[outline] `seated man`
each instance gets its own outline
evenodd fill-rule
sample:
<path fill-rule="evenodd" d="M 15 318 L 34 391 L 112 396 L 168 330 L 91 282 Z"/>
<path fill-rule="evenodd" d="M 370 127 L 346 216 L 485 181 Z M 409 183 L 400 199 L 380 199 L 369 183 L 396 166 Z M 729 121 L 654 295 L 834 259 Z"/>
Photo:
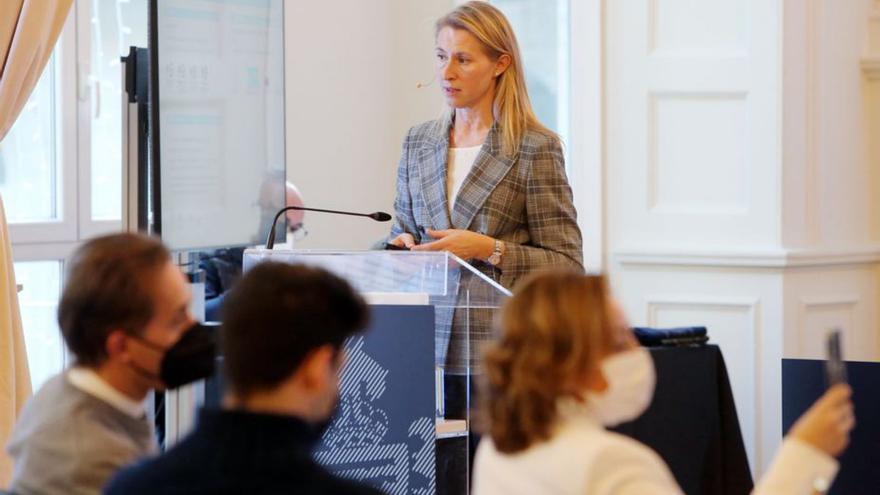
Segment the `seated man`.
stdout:
<path fill-rule="evenodd" d="M 205 271 L 205 321 L 221 321 L 222 306 L 226 294 L 241 276 L 244 248 L 225 248 L 199 253 L 199 268 Z M 268 179 L 261 184 L 259 205 L 261 209 L 260 231 L 251 244 L 261 246 L 265 243 L 276 213 L 285 206 L 304 207 L 301 192 L 290 182 L 283 182 L 283 175 Z M 294 242 L 306 236 L 307 232 L 303 225 L 304 211 L 298 210 L 290 210 L 285 213 L 287 224 L 286 230 L 292 235 Z M 285 204 L 275 203 L 280 196 L 282 182 L 285 190 Z M 285 235 L 276 230 L 280 242 L 285 241 Z"/>
<path fill-rule="evenodd" d="M 18 494 L 98 494 L 112 475 L 120 468 L 157 450 L 153 429 L 145 414 L 144 402 L 150 390 L 164 387 L 159 377 L 164 352 L 180 339 L 193 322 L 189 312 L 190 292 L 184 277 L 161 242 L 140 235 L 122 234 L 98 238 L 85 244 L 75 255 L 58 309 L 58 320 L 63 338 L 74 359 L 73 367 L 49 380 L 25 406 L 11 436 L 8 449 L 15 463 L 11 490 Z"/>
<path fill-rule="evenodd" d="M 108 486 L 107 494 L 228 494 L 251 493 L 343 494 L 378 493 L 373 489 L 335 477 L 313 460 L 311 452 L 332 415 L 337 398 L 344 340 L 365 328 L 368 312 L 364 302 L 345 281 L 323 270 L 301 266 L 264 262 L 254 267 L 236 284 L 227 297 L 220 340 L 228 389 L 222 410 L 203 410 L 195 431 L 164 455 L 124 470 Z"/>

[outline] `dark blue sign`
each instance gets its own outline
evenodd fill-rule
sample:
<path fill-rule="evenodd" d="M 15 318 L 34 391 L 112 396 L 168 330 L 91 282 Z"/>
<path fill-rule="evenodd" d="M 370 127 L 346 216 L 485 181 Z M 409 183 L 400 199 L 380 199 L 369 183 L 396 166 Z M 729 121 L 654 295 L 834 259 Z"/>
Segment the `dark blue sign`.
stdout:
<path fill-rule="evenodd" d="M 435 421 L 434 310 L 433 306 L 407 306 L 373 305 L 370 325 L 367 332 L 346 343 L 346 359 L 341 378 L 339 406 L 333 421 L 315 453 L 316 460 L 338 475 L 368 483 L 390 494 L 433 494 L 435 490 Z"/>

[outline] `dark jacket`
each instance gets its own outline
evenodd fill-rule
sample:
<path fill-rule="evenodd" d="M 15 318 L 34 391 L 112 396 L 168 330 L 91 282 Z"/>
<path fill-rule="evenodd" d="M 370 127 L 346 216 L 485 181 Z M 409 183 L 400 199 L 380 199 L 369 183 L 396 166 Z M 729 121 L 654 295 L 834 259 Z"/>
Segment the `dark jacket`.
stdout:
<path fill-rule="evenodd" d="M 335 476 L 312 460 L 311 452 L 318 439 L 315 429 L 301 420 L 292 417 L 224 410 L 203 410 L 195 431 L 163 455 L 124 470 L 111 481 L 104 493 L 112 495 L 166 494 L 378 494 L 377 490 Z"/>

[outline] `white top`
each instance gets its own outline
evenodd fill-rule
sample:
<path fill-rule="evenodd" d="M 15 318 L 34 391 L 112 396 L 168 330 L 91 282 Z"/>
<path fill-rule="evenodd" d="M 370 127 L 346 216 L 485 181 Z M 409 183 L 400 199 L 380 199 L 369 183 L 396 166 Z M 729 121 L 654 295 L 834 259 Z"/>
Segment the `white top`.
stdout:
<path fill-rule="evenodd" d="M 511 455 L 498 452 L 490 438 L 486 436 L 480 444 L 475 458 L 473 495 L 557 494 L 598 495 L 681 495 L 682 491 L 664 461 L 648 447 L 628 437 L 608 431 L 586 413 L 564 419 L 550 440 L 530 447 L 524 451 Z M 836 474 L 839 465 L 833 458 L 796 439 L 788 438 L 784 442 L 768 471 L 753 490 L 753 495 L 812 494 L 814 487 L 828 486 Z"/>
<path fill-rule="evenodd" d="M 453 209 L 456 198 L 465 179 L 473 167 L 482 145 L 470 147 L 449 148 L 448 152 L 447 167 L 446 189 L 447 193 L 447 204 L 450 214 Z"/>
<path fill-rule="evenodd" d="M 142 419 L 145 415 L 145 409 L 144 404 L 133 400 L 117 390 L 100 377 L 97 373 L 90 369 L 82 367 L 73 367 L 67 374 L 68 380 L 74 387 L 90 395 L 103 401 L 118 410 L 136 419 Z"/>

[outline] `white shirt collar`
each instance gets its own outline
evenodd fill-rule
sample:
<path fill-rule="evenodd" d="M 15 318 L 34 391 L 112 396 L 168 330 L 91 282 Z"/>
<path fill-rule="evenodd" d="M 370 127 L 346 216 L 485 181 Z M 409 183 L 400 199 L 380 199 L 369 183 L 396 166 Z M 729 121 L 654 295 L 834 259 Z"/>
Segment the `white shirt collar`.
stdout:
<path fill-rule="evenodd" d="M 116 409 L 136 419 L 144 418 L 145 414 L 145 409 L 144 404 L 133 400 L 114 388 L 109 384 L 94 371 L 90 369 L 82 367 L 74 367 L 68 371 L 67 377 L 69 382 L 78 389 L 110 405 Z"/>

